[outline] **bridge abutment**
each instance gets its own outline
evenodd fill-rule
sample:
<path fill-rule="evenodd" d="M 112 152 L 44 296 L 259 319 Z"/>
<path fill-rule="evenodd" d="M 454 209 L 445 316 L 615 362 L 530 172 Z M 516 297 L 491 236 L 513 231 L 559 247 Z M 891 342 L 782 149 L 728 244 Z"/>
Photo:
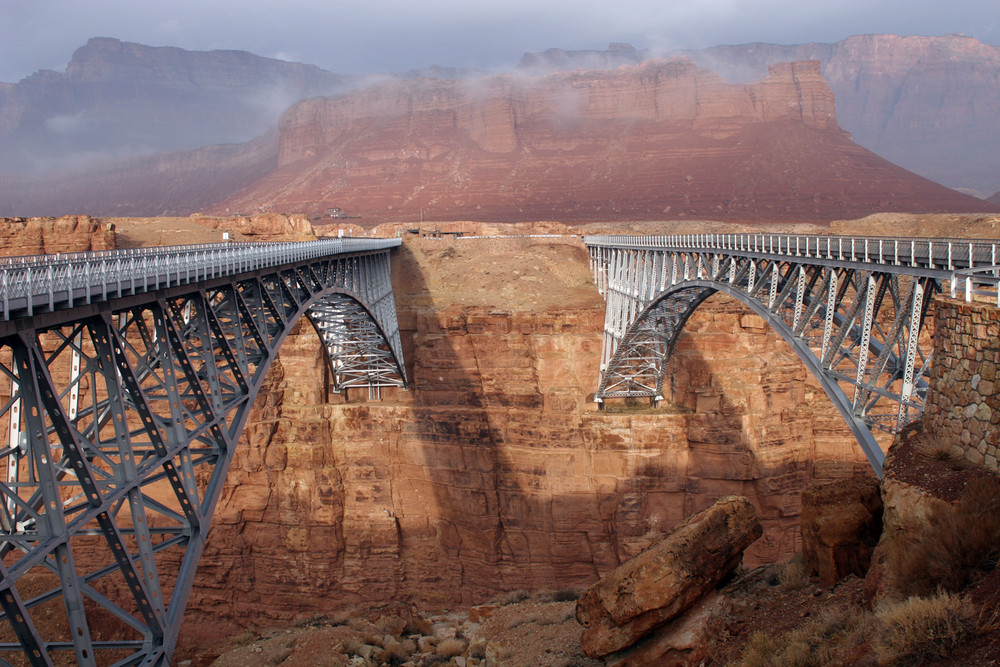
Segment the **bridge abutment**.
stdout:
<path fill-rule="evenodd" d="M 935 301 L 936 311 L 933 362 L 929 376 L 929 396 L 924 418 L 925 433 L 942 444 L 961 449 L 965 458 L 994 471 L 1000 470 L 1000 348 L 1000 309 L 987 303 L 959 301 L 939 296 Z"/>

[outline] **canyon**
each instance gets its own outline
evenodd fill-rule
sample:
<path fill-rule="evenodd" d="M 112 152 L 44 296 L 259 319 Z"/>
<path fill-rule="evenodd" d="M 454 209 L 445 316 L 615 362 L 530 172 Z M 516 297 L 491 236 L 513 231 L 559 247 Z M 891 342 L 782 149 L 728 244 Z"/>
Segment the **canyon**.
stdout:
<path fill-rule="evenodd" d="M 766 532 L 746 553 L 749 564 L 776 562 L 800 549 L 798 530 L 799 493 L 810 482 L 870 474 L 870 468 L 844 424 L 788 347 L 755 314 L 720 298 L 705 306 L 681 341 L 667 403 L 656 410 L 640 407 L 601 411 L 593 402 L 604 309 L 588 272 L 586 252 L 577 236 L 552 238 L 407 239 L 394 261 L 394 287 L 412 387 L 407 391 L 383 389 L 381 400 L 369 401 L 366 393 L 331 394 L 316 334 L 304 324 L 284 344 L 244 434 L 214 520 L 181 635 L 187 650 L 211 644 L 221 633 L 389 601 L 411 601 L 423 608 L 466 606 L 487 601 L 501 591 L 578 588 L 644 550 L 682 517 L 704 508 L 722 495 L 741 494 L 753 499 Z"/>
<path fill-rule="evenodd" d="M 439 222 L 424 227 L 428 235 L 406 233 L 406 226 L 382 226 L 376 233 L 406 238 L 393 259 L 393 282 L 411 388 L 385 389 L 377 400 L 360 390 L 332 393 L 318 336 L 304 323 L 287 339 L 255 404 L 228 476 L 187 610 L 177 659 L 190 657 L 250 627 L 264 627 L 381 604 L 406 602 L 425 610 L 479 605 L 506 591 L 579 589 L 646 549 L 679 521 L 723 496 L 744 495 L 754 504 L 765 534 L 746 551 L 746 566 L 780 562 L 802 549 L 799 522 L 802 490 L 814 482 L 871 476 L 869 465 L 838 414 L 790 348 L 755 314 L 724 296 L 713 297 L 693 316 L 678 344 L 661 406 L 611 405 L 600 411 L 592 400 L 598 372 L 604 306 L 589 274 L 587 253 L 575 228 L 553 223 L 500 225 Z M 208 239 L 224 230 L 243 238 L 299 239 L 336 229 L 312 229 L 302 216 L 271 215 L 248 218 L 7 220 L 10 244 L 39 238 L 35 251 L 51 252 L 134 244 L 174 227 L 192 241 Z M 882 216 L 833 224 L 838 232 L 966 230 L 969 236 L 995 236 L 1000 216 Z M 681 231 L 690 223 L 674 222 L 656 231 Z M 713 231 L 741 227 L 714 222 Z"/>

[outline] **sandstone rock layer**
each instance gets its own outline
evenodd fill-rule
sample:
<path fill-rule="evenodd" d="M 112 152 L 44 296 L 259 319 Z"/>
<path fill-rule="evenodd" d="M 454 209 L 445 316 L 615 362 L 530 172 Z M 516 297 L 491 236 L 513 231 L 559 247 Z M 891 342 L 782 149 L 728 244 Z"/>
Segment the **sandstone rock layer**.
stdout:
<path fill-rule="evenodd" d="M 817 576 L 821 585 L 831 587 L 849 573 L 864 577 L 867 573 L 873 550 L 882 532 L 882 503 L 878 480 L 872 477 L 858 477 L 827 484 L 812 485 L 803 491 L 802 512 L 800 516 L 804 563 L 808 574 Z"/>
<path fill-rule="evenodd" d="M 836 124 L 834 98 L 815 61 L 777 64 L 757 83 L 732 84 L 680 57 L 601 71 L 560 72 L 541 77 L 493 76 L 470 80 L 393 80 L 336 97 L 306 100 L 291 108 L 282 119 L 278 170 L 218 207 L 217 211 L 244 210 L 265 201 L 278 209 L 320 213 L 330 207 L 339 207 L 370 222 L 405 219 L 464 220 L 657 220 L 695 216 L 728 219 L 830 219 L 859 216 L 876 211 L 992 211 L 988 204 L 914 176 L 854 144 Z"/>

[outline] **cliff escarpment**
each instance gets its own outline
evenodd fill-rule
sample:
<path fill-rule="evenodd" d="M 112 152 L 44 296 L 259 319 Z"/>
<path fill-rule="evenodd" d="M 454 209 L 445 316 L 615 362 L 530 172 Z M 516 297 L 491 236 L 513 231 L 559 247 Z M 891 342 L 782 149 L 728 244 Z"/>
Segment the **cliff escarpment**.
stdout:
<path fill-rule="evenodd" d="M 412 387 L 409 391 L 384 390 L 380 402 L 362 395 L 330 393 L 316 333 L 304 325 L 287 340 L 258 400 L 228 477 L 188 609 L 183 641 L 195 646 L 224 626 L 288 619 L 398 599 L 429 607 L 478 603 L 504 590 L 569 588 L 586 585 L 649 545 L 679 520 L 724 495 L 743 494 L 754 500 L 766 534 L 749 552 L 748 563 L 770 562 L 798 550 L 799 493 L 811 480 L 868 474 L 868 466 L 845 426 L 791 351 L 754 316 L 730 301 L 709 302 L 693 320 L 679 347 L 673 377 L 674 407 L 601 412 L 594 405 L 604 308 L 589 275 L 586 250 L 577 238 L 566 238 L 408 239 L 394 260 L 394 284 Z"/>
<path fill-rule="evenodd" d="M 964 35 L 912 36 L 879 34 L 852 36 L 834 43 L 780 44 L 758 43 L 719 46 L 684 52 L 698 64 L 719 73 L 729 81 L 754 81 L 776 63 L 800 60 L 818 60 L 824 76 L 835 96 L 838 121 L 857 143 L 900 166 L 950 187 L 976 190 L 984 196 L 995 192 L 1000 184 L 1000 136 L 995 119 L 1000 108 L 1000 47 Z M 564 51 L 552 49 L 537 54 L 526 54 L 519 67 L 532 71 L 581 67 L 598 68 L 641 62 L 654 56 L 650 52 L 623 45 L 611 45 L 607 51 Z"/>
<path fill-rule="evenodd" d="M 606 70 L 559 72 L 539 77 L 504 75 L 462 80 L 425 79 L 388 81 L 336 97 L 306 100 L 292 107 L 281 119 L 279 169 L 215 209 L 220 212 L 248 209 L 265 201 L 273 208 L 318 214 L 337 207 L 370 222 L 406 219 L 526 221 L 531 220 L 656 220 L 701 217 L 717 219 L 822 220 L 857 217 L 875 211 L 985 210 L 990 205 L 926 181 L 887 162 L 855 144 L 836 124 L 834 98 L 815 61 L 775 64 L 759 82 L 735 85 L 681 57 Z"/>

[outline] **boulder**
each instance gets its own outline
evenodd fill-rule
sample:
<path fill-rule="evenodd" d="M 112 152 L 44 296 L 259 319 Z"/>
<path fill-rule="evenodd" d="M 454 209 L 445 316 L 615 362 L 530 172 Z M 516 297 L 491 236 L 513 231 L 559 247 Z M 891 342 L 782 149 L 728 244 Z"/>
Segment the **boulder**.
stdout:
<path fill-rule="evenodd" d="M 577 602 L 576 618 L 585 628 L 582 638 L 583 649 L 592 657 L 604 656 L 631 646 L 652 630 L 674 619 L 711 591 L 740 563 L 744 549 L 763 534 L 754 506 L 744 497 L 730 496 L 719 499 L 714 505 L 680 523 L 656 545 L 612 571 L 584 593 Z"/>
<path fill-rule="evenodd" d="M 728 598 L 713 591 L 680 616 L 651 632 L 634 645 L 607 658 L 607 667 L 647 667 L 652 664 L 661 667 L 684 667 L 703 664 L 712 648 L 709 638 L 713 628 L 712 619 L 718 618 L 732 608 Z"/>
<path fill-rule="evenodd" d="M 802 492 L 801 528 L 803 557 L 807 573 L 818 577 L 822 586 L 831 587 L 848 574 L 864 577 L 868 571 L 873 551 L 881 535 L 883 507 L 878 480 L 870 477 L 856 477 L 825 484 L 814 484 Z"/>

